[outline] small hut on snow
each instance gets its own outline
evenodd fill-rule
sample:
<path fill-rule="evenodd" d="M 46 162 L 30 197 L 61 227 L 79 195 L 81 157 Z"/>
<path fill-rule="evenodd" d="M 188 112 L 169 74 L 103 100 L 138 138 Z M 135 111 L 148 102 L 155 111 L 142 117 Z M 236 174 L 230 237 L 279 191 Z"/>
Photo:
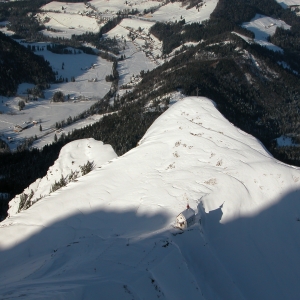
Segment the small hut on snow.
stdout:
<path fill-rule="evenodd" d="M 176 220 L 176 224 L 175 226 L 181 229 L 184 229 L 189 227 L 195 223 L 195 211 L 188 205 L 187 204 L 187 209 L 182 212 L 177 216 Z"/>

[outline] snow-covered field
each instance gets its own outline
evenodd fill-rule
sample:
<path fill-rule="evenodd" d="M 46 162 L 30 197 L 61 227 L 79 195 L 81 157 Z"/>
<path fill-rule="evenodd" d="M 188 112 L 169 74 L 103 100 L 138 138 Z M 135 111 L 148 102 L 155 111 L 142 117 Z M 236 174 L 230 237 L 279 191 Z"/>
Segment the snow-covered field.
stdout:
<path fill-rule="evenodd" d="M 12 216 L 1 223 L 0 260 L 1 299 L 22 297 L 28 299 L 66 299 L 224 299 L 298 299 L 300 292 L 299 280 L 300 250 L 299 236 L 300 202 L 300 169 L 286 165 L 273 158 L 258 140 L 233 126 L 215 108 L 213 102 L 205 98 L 190 97 L 178 102 L 155 121 L 135 149 L 82 177 L 39 201 L 27 210 Z M 186 208 L 185 194 L 188 198 L 190 207 L 196 211 L 196 224 L 183 232 L 172 227 L 178 214 Z M 90 141 L 81 141 L 66 146 L 62 151 L 66 155 L 82 147 L 84 154 Z M 90 159 L 98 155 L 98 151 L 91 151 Z"/>
<path fill-rule="evenodd" d="M 120 86 L 130 83 L 132 80 L 133 75 L 139 75 L 142 70 L 146 71 L 150 71 L 162 63 L 161 57 L 162 51 L 161 53 L 162 43 L 152 35 L 149 34 L 149 29 L 154 23 L 135 18 L 131 19 L 122 19 L 120 24 L 103 36 L 106 38 L 116 38 L 123 49 L 120 55 L 125 55 L 125 59 L 118 64 L 118 71 L 120 76 L 119 85 Z M 133 42 L 128 36 L 130 32 L 136 36 Z M 146 43 L 150 46 L 145 47 Z M 121 95 L 122 91 L 120 91 Z"/>
<path fill-rule="evenodd" d="M 105 76 L 111 74 L 112 63 L 105 60 L 95 55 L 90 55 L 82 53 L 78 54 L 78 49 L 75 54 L 56 54 L 51 52 L 46 49 L 47 43 L 37 43 L 29 45 L 45 49 L 42 51 L 36 51 L 35 53 L 44 56 L 50 63 L 54 71 L 58 73 L 57 77 L 67 78 L 68 82 L 54 84 L 47 90 L 45 90 L 45 99 L 40 99 L 37 101 L 31 101 L 26 104 L 24 110 L 19 111 L 18 106 L 18 101 L 27 99 L 27 88 L 33 87 L 32 85 L 24 84 L 19 85 L 18 96 L 9 98 L 0 96 L 0 111 L 3 111 L 0 115 L 0 131 L 4 136 L 5 139 L 12 138 L 10 145 L 11 149 L 15 149 L 20 141 L 25 137 L 29 137 L 37 135 L 38 137 L 44 134 L 46 130 L 53 127 L 55 123 L 64 120 L 70 116 L 73 117 L 78 115 L 82 112 L 87 109 L 96 101 L 105 95 L 109 91 L 111 83 L 105 81 Z M 39 132 L 39 124 L 31 127 L 19 133 L 13 131 L 15 125 L 23 125 L 31 120 L 41 121 L 43 131 Z M 66 96 L 70 94 L 70 100 L 62 103 L 56 103 L 50 102 L 55 91 L 62 91 Z M 82 97 L 86 100 L 74 100 L 74 97 Z M 75 79 L 75 82 L 71 82 L 72 75 Z M 98 82 L 91 82 L 96 78 Z M 25 47 L 28 45 L 23 43 Z M 70 48 L 73 52 L 75 50 Z"/>
<path fill-rule="evenodd" d="M 0 117 L 0 131 L 6 139 L 9 137 L 11 142 L 9 145 L 14 150 L 23 138 L 37 135 L 39 137 L 45 133 L 39 133 L 39 125 L 32 127 L 20 133 L 13 133 L 14 125 L 20 125 L 31 120 L 42 120 L 42 125 L 44 129 L 52 128 L 55 123 L 77 115 L 92 105 L 91 100 L 103 97 L 110 90 L 110 83 L 105 81 L 105 76 L 111 74 L 112 63 L 106 61 L 97 56 L 89 55 L 83 53 L 79 54 L 66 55 L 54 54 L 46 49 L 47 43 L 36 43 L 28 45 L 45 49 L 34 53 L 43 55 L 50 63 L 54 71 L 58 73 L 57 77 L 67 78 L 69 82 L 63 82 L 59 84 L 52 84 L 50 89 L 45 91 L 45 100 L 40 99 L 39 101 L 26 104 L 25 109 L 19 113 L 18 108 L 18 103 L 22 98 L 27 96 L 26 89 L 33 85 L 21 84 L 18 91 L 19 96 L 10 98 L 0 97 L 0 109 L 3 113 Z M 119 62 L 118 70 L 120 75 L 119 86 L 130 83 L 134 75 L 139 75 L 142 70 L 147 71 L 153 69 L 163 61 L 160 59 L 162 43 L 153 36 L 149 34 L 149 29 L 154 23 L 141 20 L 137 19 L 124 19 L 120 24 L 105 35 L 105 37 L 113 38 L 115 37 L 124 48 L 119 55 L 125 55 L 125 59 Z M 54 92 L 60 90 L 66 95 L 70 95 L 71 101 L 63 103 L 51 103 L 49 102 Z M 42 138 L 36 145 L 43 145 L 53 142 L 53 133 Z M 92 99 L 88 101 L 73 101 L 72 98 L 82 96 Z M 127 36 L 130 31 L 134 32 L 138 35 L 134 42 Z M 74 124 L 80 126 L 90 124 L 89 120 L 86 122 L 82 122 Z M 146 42 L 150 45 L 148 50 L 144 47 Z M 67 29 L 73 33 L 78 29 Z M 75 77 L 75 82 L 71 82 L 71 76 Z M 69 14 L 59 14 L 63 17 Z M 22 43 L 26 48 L 28 43 Z M 151 50 L 151 55 L 145 53 Z M 98 82 L 91 82 L 96 78 Z M 70 48 L 73 53 L 75 49 Z M 121 90 L 120 94 L 126 91 Z M 2 28 L 3 32 L 7 28 Z M 141 32 L 137 31 L 141 28 Z"/>
<path fill-rule="evenodd" d="M 90 6 L 83 3 L 65 3 L 53 1 L 41 7 L 42 12 L 37 14 L 36 16 L 39 20 L 42 23 L 46 26 L 57 31 L 58 32 L 53 31 L 43 30 L 43 34 L 48 36 L 57 37 L 71 38 L 73 34 L 79 35 L 88 32 L 98 32 L 104 23 L 97 17 L 99 13 L 90 7 Z"/>
<path fill-rule="evenodd" d="M 201 22 L 210 18 L 210 15 L 216 7 L 218 0 L 205 0 L 199 8 L 194 7 L 190 9 L 178 2 L 170 3 L 166 4 L 165 2 L 157 1 L 150 1 L 140 0 L 136 1 L 100 0 L 92 0 L 86 5 L 83 3 L 65 3 L 53 1 L 41 7 L 42 13 L 36 14 L 40 21 L 51 28 L 60 31 L 57 32 L 43 30 L 43 34 L 51 36 L 58 36 L 68 38 L 73 34 L 80 34 L 87 31 L 93 32 L 97 32 L 107 19 L 115 17 L 119 11 L 131 11 L 137 9 L 140 14 L 139 18 L 148 21 L 149 27 L 153 25 L 155 21 L 165 22 L 170 21 L 174 22 L 183 19 L 187 22 Z M 143 14 L 151 9 L 155 9 L 152 14 L 151 12 Z"/>
<path fill-rule="evenodd" d="M 300 0 L 275 0 L 284 8 L 286 8 L 291 5 L 300 5 Z"/>
<path fill-rule="evenodd" d="M 126 44 L 124 44 L 124 40 L 126 40 L 126 43 L 133 40 L 129 36 L 131 33 L 134 37 L 133 43 L 136 47 L 131 50 L 130 56 L 138 52 L 151 52 L 151 59 L 149 56 L 148 60 L 145 56 L 142 60 L 149 61 L 150 59 L 161 64 L 162 60 L 156 58 L 162 55 L 162 42 L 160 41 L 154 36 L 149 33 L 149 29 L 154 25 L 154 23 L 136 18 L 126 18 L 121 21 L 122 22 L 103 36 L 106 38 L 115 38 L 122 43 L 125 48 L 125 52 L 121 52 L 127 56 L 126 49 Z M 147 48 L 144 44 L 148 44 Z"/>
<path fill-rule="evenodd" d="M 271 43 L 267 40 L 269 36 L 275 34 L 276 28 L 278 27 L 282 27 L 285 29 L 290 29 L 290 25 L 286 24 L 284 21 L 276 19 L 270 17 L 257 14 L 256 15 L 250 22 L 246 22 L 242 24 L 243 27 L 251 31 L 255 34 L 255 38 L 254 41 L 262 46 L 266 47 L 271 50 L 275 51 L 279 51 L 282 52 L 283 50 L 279 47 Z"/>
<path fill-rule="evenodd" d="M 59 182 L 62 176 L 68 180 L 68 176 L 73 172 L 77 172 L 77 178 L 83 176 L 79 167 L 85 165 L 88 161 L 94 163 L 95 168 L 97 168 L 118 156 L 116 154 L 110 145 L 104 145 L 103 143 L 90 138 L 91 139 L 77 140 L 66 145 L 61 151 L 59 157 L 49 169 L 46 176 L 38 179 L 27 188 L 23 192 L 29 195 L 33 190 L 34 194 L 31 199 L 32 203 L 36 202 L 38 198 L 44 197 L 49 195 L 52 186 L 55 182 Z M 18 196 L 10 201 L 11 205 L 7 215 L 15 215 L 18 211 L 20 201 L 20 197 Z"/>
<path fill-rule="evenodd" d="M 130 1 L 108 0 L 110 1 L 104 0 L 92 0 L 91 3 L 94 6 L 101 12 L 118 12 L 119 10 L 130 9 L 128 10 L 137 9 L 142 13 L 144 9 L 148 9 L 162 5 L 163 5 L 163 2 L 159 1 L 144 0 Z"/>
<path fill-rule="evenodd" d="M 91 125 L 101 120 L 105 114 L 101 115 L 97 114 L 98 115 L 92 115 L 87 118 L 82 119 L 64 127 L 58 130 L 49 130 L 47 134 L 45 135 L 40 136 L 35 142 L 34 140 L 32 147 L 40 149 L 42 149 L 45 145 L 52 144 L 55 139 L 55 134 L 59 140 L 62 134 L 63 134 L 67 135 L 70 131 L 71 134 L 73 130 L 83 128 L 89 125 Z"/>
<path fill-rule="evenodd" d="M 119 86 L 129 83 L 132 78 L 133 75 L 139 75 L 142 70 L 149 71 L 153 70 L 156 66 L 155 62 L 150 60 L 150 58 L 146 57 L 145 53 L 138 48 L 139 47 L 135 45 L 131 42 L 127 42 L 127 46 L 125 51 L 124 52 L 124 53 L 126 57 L 124 60 L 119 62 L 118 66 L 118 70 L 120 77 L 119 82 Z"/>
<path fill-rule="evenodd" d="M 86 6 L 83 2 L 79 3 L 74 3 L 62 2 L 52 1 L 41 7 L 41 9 L 42 11 L 59 12 L 63 14 L 77 14 L 89 12 L 93 12 L 93 9 L 90 8 Z"/>
<path fill-rule="evenodd" d="M 48 12 L 46 13 L 41 13 L 36 16 L 40 19 L 40 22 L 44 23 L 45 18 L 51 19 L 46 23 L 44 25 L 53 29 L 58 31 L 57 32 L 44 30 L 42 31 L 44 35 L 56 37 L 60 37 L 69 38 L 74 34 L 79 35 L 88 32 L 92 32 L 94 33 L 99 32 L 101 26 L 97 22 L 95 18 L 74 14 Z"/>
<path fill-rule="evenodd" d="M 42 12 L 37 15 L 41 22 L 58 32 L 43 30 L 44 35 L 70 38 L 72 34 L 81 34 L 87 32 L 97 32 L 107 19 L 115 16 L 118 11 L 137 9 L 143 14 L 145 9 L 160 8 L 153 14 L 138 16 L 127 19 L 123 19 L 121 23 L 105 35 L 105 37 L 116 38 L 123 49 L 119 55 L 125 55 L 125 59 L 119 63 L 118 69 L 120 76 L 119 87 L 128 84 L 132 86 L 136 85 L 140 79 L 135 77 L 142 71 L 151 70 L 163 63 L 162 57 L 162 43 L 156 38 L 148 33 L 155 20 L 168 21 L 171 15 L 173 21 L 185 18 L 186 22 L 199 22 L 208 18 L 218 2 L 217 0 L 207 0 L 199 9 L 193 8 L 188 10 L 179 3 L 167 4 L 163 2 L 138 0 L 133 2 L 129 1 L 122 2 L 115 0 L 92 0 L 86 5 L 82 3 L 73 3 L 51 2 L 40 8 Z M 64 120 L 70 116 L 74 117 L 91 106 L 92 101 L 103 97 L 109 90 L 110 84 L 105 81 L 105 76 L 111 73 L 112 64 L 98 57 L 84 54 L 68 55 L 54 54 L 46 49 L 47 43 L 31 44 L 31 46 L 45 47 L 43 51 L 36 51 L 36 54 L 43 55 L 50 63 L 54 70 L 58 73 L 57 77 L 67 78 L 68 82 L 57 84 L 52 84 L 51 88 L 45 91 L 45 100 L 41 99 L 37 101 L 28 103 L 23 111 L 18 111 L 18 102 L 27 96 L 26 90 L 33 85 L 24 84 L 20 85 L 17 97 L 0 97 L 0 111 L 4 114 L 0 116 L 0 136 L 9 142 L 10 147 L 13 151 L 21 141 L 26 137 L 36 136 L 40 139 L 34 144 L 42 146 L 53 141 L 52 129 L 55 123 Z M 91 99 L 88 101 L 73 101 L 62 103 L 50 103 L 53 93 L 60 90 L 72 99 L 82 96 Z M 19 133 L 13 131 L 15 125 L 24 126 L 25 122 L 29 123 L 33 120 L 41 121 L 43 131 L 39 132 L 39 125 L 32 126 Z M 4 27 L 0 29 L 7 34 L 14 34 Z M 129 32 L 136 36 L 133 42 L 128 36 Z M 89 122 L 79 122 L 74 125 L 81 126 Z M 127 90 L 119 90 L 120 96 Z M 69 80 L 74 76 L 75 82 Z M 43 136 L 48 131 L 49 135 Z"/>
<path fill-rule="evenodd" d="M 77 115 L 91 106 L 94 100 L 100 99 L 110 90 L 110 83 L 105 81 L 105 76 L 111 74 L 112 63 L 102 59 L 98 56 L 88 55 L 83 53 L 79 54 L 64 54 L 66 55 L 55 54 L 47 50 L 47 43 L 33 43 L 29 46 L 34 46 L 44 50 L 35 52 L 36 54 L 43 55 L 50 63 L 54 71 L 58 73 L 57 77 L 67 78 L 69 82 L 64 82 L 57 84 L 52 84 L 50 89 L 45 91 L 45 100 L 41 99 L 37 101 L 26 104 L 25 109 L 21 111 L 18 110 L 18 102 L 27 96 L 26 89 L 34 86 L 27 84 L 21 84 L 18 90 L 18 96 L 9 98 L 4 97 L 0 97 L 0 110 L 3 114 L 0 117 L 0 132 L 5 141 L 8 137 L 11 150 L 16 149 L 17 145 L 26 137 L 37 136 L 39 139 L 35 146 L 40 147 L 52 142 L 55 133 L 51 130 L 49 135 L 44 136 L 45 131 L 52 128 L 55 123 Z M 149 34 L 149 29 L 154 23 L 141 20 L 137 19 L 124 19 L 120 24 L 105 35 L 105 37 L 116 38 L 124 49 L 119 55 L 125 55 L 125 59 L 119 62 L 118 69 L 120 77 L 119 86 L 129 83 L 133 80 L 133 75 L 139 75 L 142 70 L 147 71 L 153 69 L 163 61 L 160 59 L 162 43 L 153 36 Z M 43 133 L 39 131 L 39 125 L 33 126 L 19 133 L 13 131 L 15 125 L 22 125 L 31 120 L 42 120 Z M 51 103 L 49 102 L 53 95 L 58 90 L 62 91 L 65 95 L 70 95 L 71 101 L 63 103 Z M 90 123 L 91 119 L 77 123 L 71 126 L 79 128 Z M 130 31 L 134 32 L 138 35 L 134 42 L 127 36 Z M 89 99 L 88 101 L 78 101 L 73 99 L 82 96 Z M 144 48 L 145 43 L 150 44 L 149 49 Z M 62 17 L 74 15 L 61 13 Z M 71 77 L 75 77 L 75 82 L 71 82 Z M 126 90 L 119 90 L 121 95 Z M 26 48 L 28 43 L 22 43 Z M 99 119 L 96 115 L 93 120 Z M 55 9 L 51 5 L 49 9 Z M 92 82 L 95 78 L 98 82 Z M 70 48 L 73 53 L 75 49 Z M 68 30 L 73 32 L 73 28 Z M 5 31 L 6 27 L 1 29 Z M 133 84 L 138 83 L 135 80 Z"/>
<path fill-rule="evenodd" d="M 116 13 L 120 11 L 127 10 L 137 9 L 142 13 L 144 9 L 148 9 L 162 5 L 161 1 L 155 1 L 141 0 L 131 1 L 109 0 L 93 0 L 88 2 L 89 6 L 96 8 L 96 11 L 104 15 L 116 15 Z M 66 3 L 53 1 L 49 3 L 42 7 L 42 10 L 48 10 L 52 11 L 61 10 L 62 6 L 66 9 L 66 13 L 76 13 L 80 12 L 83 13 L 86 11 L 91 11 L 91 8 L 87 7 L 82 3 Z"/>
<path fill-rule="evenodd" d="M 169 3 L 163 6 L 158 10 L 151 15 L 148 16 L 153 20 L 162 22 L 166 22 L 171 21 L 171 22 L 180 21 L 181 19 L 185 19 L 186 23 L 199 22 L 209 19 L 211 14 L 215 8 L 219 0 L 204 0 L 202 6 L 198 9 L 195 7 L 187 10 L 187 6 L 183 6 L 180 2 Z"/>
<path fill-rule="evenodd" d="M 55 132 L 51 129 L 55 123 L 77 115 L 88 108 L 98 99 L 104 96 L 110 90 L 110 83 L 105 81 L 105 76 L 110 74 L 112 69 L 112 63 L 105 60 L 97 56 L 85 54 L 54 54 L 46 49 L 47 43 L 36 43 L 29 45 L 45 49 L 42 51 L 37 51 L 34 53 L 42 55 L 49 61 L 54 71 L 58 73 L 57 77 L 68 78 L 68 82 L 64 82 L 57 84 L 52 84 L 49 90 L 45 90 L 45 99 L 26 103 L 24 110 L 19 111 L 18 106 L 19 101 L 27 97 L 27 89 L 33 87 L 33 85 L 27 84 L 20 84 L 18 91 L 18 96 L 9 98 L 0 96 L 0 110 L 3 114 L 0 115 L 0 132 L 5 141 L 11 140 L 9 144 L 12 150 L 16 149 L 17 145 L 26 137 L 36 136 L 40 139 L 33 145 L 40 148 L 45 145 L 53 142 Z M 121 42 L 124 29 L 124 38 L 128 41 L 124 45 L 125 49 L 121 53 L 127 57 L 117 65 L 120 77 L 119 86 L 129 83 L 132 79 L 134 75 L 139 75 L 142 70 L 146 71 L 150 71 L 156 67 L 161 60 L 155 60 L 149 56 L 147 57 L 141 45 L 145 43 L 144 38 L 147 38 L 148 22 L 134 19 L 130 28 L 136 30 L 141 26 L 143 30 L 141 37 L 132 42 L 127 36 L 129 30 L 124 27 L 128 27 L 131 20 L 125 18 L 120 25 L 105 36 L 112 37 L 116 36 Z M 41 121 L 43 131 L 39 132 L 39 124 L 31 127 L 19 133 L 13 131 L 15 125 L 23 125 L 31 120 Z M 65 133 L 76 128 L 80 128 L 99 120 L 100 116 L 94 116 L 91 118 L 74 124 L 65 129 Z M 70 95 L 70 100 L 63 103 L 54 103 L 49 101 L 56 91 L 61 91 L 66 95 Z M 153 45 L 160 51 L 161 43 L 152 36 Z M 87 100 L 73 100 L 79 97 L 83 97 Z M 71 82 L 71 76 L 75 77 L 75 82 Z M 120 90 L 120 95 L 127 90 Z M 91 82 L 96 78 L 98 82 Z M 21 43 L 26 47 L 27 43 Z M 47 131 L 48 135 L 44 136 Z"/>
<path fill-rule="evenodd" d="M 128 36 L 130 30 L 134 30 L 137 31 L 141 27 L 142 31 L 138 33 L 142 36 L 143 35 L 147 35 L 149 32 L 150 27 L 154 26 L 154 22 L 147 21 L 136 17 L 131 17 L 133 18 L 126 18 L 121 21 L 119 25 L 118 25 L 106 34 L 107 37 L 112 38 L 114 37 L 119 38 L 123 36 L 123 39 L 130 40 Z"/>

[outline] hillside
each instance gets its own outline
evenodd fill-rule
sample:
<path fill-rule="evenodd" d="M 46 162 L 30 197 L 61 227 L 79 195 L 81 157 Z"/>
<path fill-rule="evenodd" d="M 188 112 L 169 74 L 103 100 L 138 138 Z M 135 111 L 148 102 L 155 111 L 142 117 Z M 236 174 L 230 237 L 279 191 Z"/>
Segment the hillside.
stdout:
<path fill-rule="evenodd" d="M 298 144 L 299 129 L 298 125 L 299 93 L 299 78 L 298 59 L 294 60 L 284 52 L 274 51 L 253 42 L 248 42 L 251 38 L 235 31 L 225 32 L 209 37 L 209 33 L 219 29 L 222 23 L 210 22 L 205 26 L 198 26 L 192 29 L 207 39 L 193 47 L 183 47 L 177 56 L 150 72 L 144 74 L 143 79 L 140 84 L 133 89 L 132 94 L 123 96 L 128 99 L 138 97 L 142 93 L 143 97 L 159 101 L 167 94 L 175 90 L 179 90 L 186 95 L 197 95 L 197 90 L 200 95 L 215 99 L 221 112 L 235 125 L 260 139 L 271 153 L 279 159 L 291 164 L 299 165 L 300 154 Z M 180 32 L 184 27 L 180 22 L 173 26 L 160 26 L 160 35 L 165 38 L 164 43 L 169 46 L 181 36 Z M 275 141 L 282 136 L 293 138 L 290 147 L 281 147 Z M 176 25 L 177 29 L 178 34 L 174 33 Z M 167 38 L 170 31 L 172 38 Z M 156 25 L 152 28 L 158 29 Z"/>
<path fill-rule="evenodd" d="M 1 32 L 0 33 L 0 78 L 1 82 L 0 89 L 0 95 L 11 96 L 15 94 L 20 83 L 26 82 L 33 83 L 37 85 L 39 84 L 45 88 L 46 88 L 48 83 L 55 80 L 55 75 L 48 63 L 41 57 L 34 54 L 30 51 L 11 39 Z"/>
<path fill-rule="evenodd" d="M 25 189 L 23 193 L 10 201 L 10 208 L 7 215 L 11 216 L 28 207 L 54 191 L 70 182 L 76 182 L 78 178 L 84 175 L 84 166 L 90 163 L 90 170 L 99 167 L 103 164 L 117 157 L 114 151 L 110 145 L 104 145 L 100 142 L 93 139 L 87 139 L 83 140 L 77 140 L 69 143 L 61 149 L 58 159 L 55 162 L 53 166 L 50 167 L 47 173 L 43 178 L 39 178 L 26 189 Z M 21 203 L 20 198 L 27 199 Z"/>
<path fill-rule="evenodd" d="M 154 122 L 136 148 L 80 178 L 76 181 L 42 199 L 28 209 L 3 221 L 0 228 L 1 236 L 1 281 L 0 294 L 2 298 L 16 299 L 21 296 L 25 299 L 39 299 L 42 293 L 44 299 L 100 299 L 171 299 L 298 299 L 299 293 L 299 223 L 300 211 L 299 200 L 300 169 L 282 163 L 273 158 L 258 140 L 235 127 L 220 114 L 211 100 L 201 97 L 189 97 L 175 104 Z M 172 227 L 176 217 L 186 206 L 185 194 L 196 213 L 197 224 L 182 232 Z M 74 152 L 71 145 L 68 151 Z"/>
<path fill-rule="evenodd" d="M 87 3 L 78 1 L 62 2 L 42 0 L 0 3 L 0 30 L 15 38 L 24 38 L 19 43 L 36 54 L 44 56 L 56 73 L 56 82 L 43 91 L 43 86 L 25 83 L 19 85 L 16 97 L 0 97 L 0 137 L 10 150 L 20 152 L 0 157 L 0 192 L 9 194 L 10 200 L 38 178 L 44 176 L 48 168 L 58 156 L 60 148 L 67 142 L 80 138 L 91 137 L 111 144 L 117 154 L 123 154 L 134 146 L 154 119 L 172 104 L 174 92 L 190 96 L 201 95 L 215 100 L 222 114 L 236 126 L 259 139 L 276 158 L 286 163 L 300 166 L 299 87 L 300 61 L 300 19 L 295 11 L 287 6 L 298 1 L 252 0 L 216 0 L 167 2 L 153 1 L 142 1 L 94 0 Z M 65 93 L 64 102 L 50 102 L 55 92 Z M 133 113 L 144 126 L 136 126 L 132 117 L 135 103 L 138 107 L 138 112 Z M 2 87 L 11 95 L 10 84 L 16 86 L 15 77 Z M 26 128 L 20 132 L 13 131 L 15 124 Z M 103 134 L 102 118 L 109 113 Z M 45 153 L 31 147 L 40 149 L 47 145 L 45 159 L 41 160 Z M 19 103 L 23 101 L 27 101 L 21 112 Z M 40 125 L 33 125 L 32 120 L 39 121 Z M 147 112 L 154 112 L 150 119 Z"/>

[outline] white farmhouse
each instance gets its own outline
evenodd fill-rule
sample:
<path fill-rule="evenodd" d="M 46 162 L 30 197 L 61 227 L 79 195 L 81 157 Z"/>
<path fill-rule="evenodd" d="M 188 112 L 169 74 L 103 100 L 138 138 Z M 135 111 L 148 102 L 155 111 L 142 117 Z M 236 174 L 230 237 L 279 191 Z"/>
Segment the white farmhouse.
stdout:
<path fill-rule="evenodd" d="M 195 211 L 187 205 L 187 209 L 182 212 L 177 216 L 176 220 L 176 224 L 175 226 L 181 229 L 184 229 L 189 227 L 194 224 L 195 220 Z"/>

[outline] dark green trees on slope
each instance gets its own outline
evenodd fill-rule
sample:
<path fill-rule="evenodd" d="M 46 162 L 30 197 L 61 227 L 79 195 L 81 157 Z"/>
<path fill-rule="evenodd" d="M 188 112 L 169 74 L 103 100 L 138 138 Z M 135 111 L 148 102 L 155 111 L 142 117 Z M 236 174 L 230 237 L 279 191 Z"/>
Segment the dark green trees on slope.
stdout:
<path fill-rule="evenodd" d="M 26 82 L 37 84 L 42 84 L 42 85 L 55 80 L 55 76 L 48 62 L 41 57 L 33 53 L 4 34 L 0 32 L 0 95 L 9 96 L 13 95 L 16 91 L 19 83 Z"/>

